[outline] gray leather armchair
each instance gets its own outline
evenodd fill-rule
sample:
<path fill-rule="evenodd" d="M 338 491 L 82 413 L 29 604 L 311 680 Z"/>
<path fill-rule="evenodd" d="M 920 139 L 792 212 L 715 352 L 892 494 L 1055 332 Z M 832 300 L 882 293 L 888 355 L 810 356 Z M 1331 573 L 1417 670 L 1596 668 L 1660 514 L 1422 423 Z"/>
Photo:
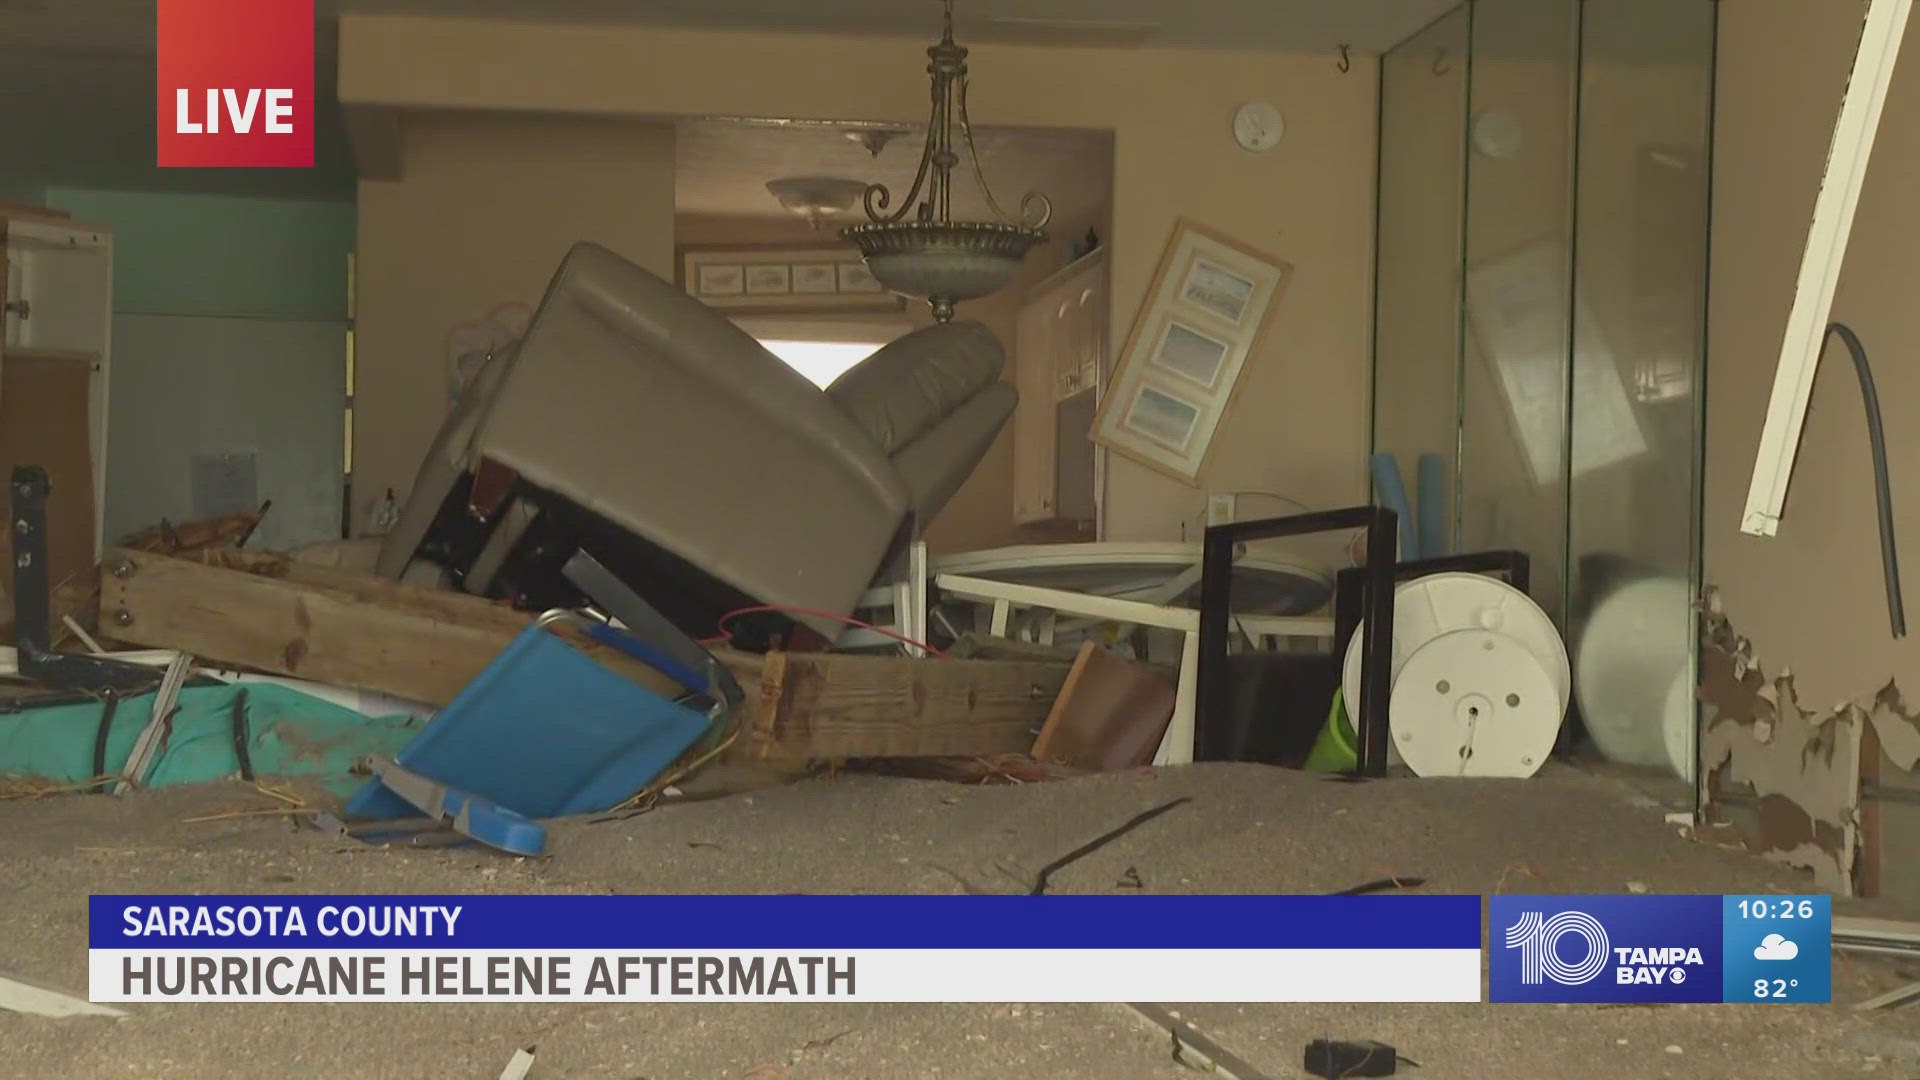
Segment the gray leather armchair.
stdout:
<path fill-rule="evenodd" d="M 777 604 L 841 613 L 849 611 L 895 547 L 938 511 L 974 468 L 1014 408 L 1017 393 L 1000 379 L 1005 350 L 982 324 L 964 320 L 917 330 L 887 345 L 822 392 L 721 315 L 674 286 L 597 245 L 581 243 L 564 259 L 520 343 L 483 367 L 436 438 L 377 563 L 380 574 L 399 578 L 433 531 L 460 523 L 477 536 L 460 571 L 468 591 L 490 592 L 502 570 L 537 546 L 551 561 L 555 544 L 585 547 L 687 630 L 706 633 L 714 615 L 744 604 Z M 840 628 L 831 618 L 794 616 L 830 637 Z M 494 499 L 495 480 L 508 472 L 513 480 L 504 498 Z"/>

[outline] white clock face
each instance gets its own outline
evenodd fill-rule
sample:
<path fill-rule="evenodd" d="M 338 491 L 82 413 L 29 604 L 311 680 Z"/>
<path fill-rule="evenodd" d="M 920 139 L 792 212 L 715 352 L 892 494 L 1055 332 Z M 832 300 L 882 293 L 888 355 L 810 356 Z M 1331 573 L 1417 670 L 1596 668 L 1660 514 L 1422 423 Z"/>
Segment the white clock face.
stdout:
<path fill-rule="evenodd" d="M 1269 102 L 1257 101 L 1244 104 L 1234 113 L 1233 128 L 1236 141 L 1245 150 L 1252 152 L 1264 152 L 1270 150 L 1279 143 L 1284 133 L 1284 120 L 1277 108 Z"/>

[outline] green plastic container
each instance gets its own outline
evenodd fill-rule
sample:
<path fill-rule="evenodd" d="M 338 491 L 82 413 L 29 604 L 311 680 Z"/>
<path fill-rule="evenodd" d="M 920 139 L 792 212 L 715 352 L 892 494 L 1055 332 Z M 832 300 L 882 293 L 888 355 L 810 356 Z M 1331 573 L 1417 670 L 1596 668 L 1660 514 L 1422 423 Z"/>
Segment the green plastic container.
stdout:
<path fill-rule="evenodd" d="M 1344 707 L 1343 690 L 1337 687 L 1333 694 L 1327 720 L 1303 765 L 1305 770 L 1332 773 L 1349 773 L 1357 766 L 1357 740 L 1351 721 Z"/>

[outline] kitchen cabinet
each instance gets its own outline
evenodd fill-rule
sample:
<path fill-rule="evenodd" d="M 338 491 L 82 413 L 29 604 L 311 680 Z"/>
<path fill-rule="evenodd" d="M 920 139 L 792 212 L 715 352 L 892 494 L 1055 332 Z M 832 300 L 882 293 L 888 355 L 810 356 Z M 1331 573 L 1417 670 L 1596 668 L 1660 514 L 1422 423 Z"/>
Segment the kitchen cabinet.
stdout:
<path fill-rule="evenodd" d="M 1075 538 L 1090 537 L 1097 517 L 1095 453 L 1088 434 L 1107 367 L 1108 273 L 1105 248 L 1090 253 L 1041 282 L 1026 294 L 1017 320 L 1014 350 L 1016 381 L 1021 397 L 1014 419 L 1014 523 L 1023 526 L 1066 526 L 1065 533 Z"/>
<path fill-rule="evenodd" d="M 0 280 L 6 284 L 0 314 L 0 479 L 9 476 L 14 465 L 41 465 L 52 483 L 46 510 L 49 580 L 56 585 L 69 575 L 89 573 L 100 554 L 107 424 L 107 394 L 112 307 L 112 239 L 107 231 L 74 223 L 58 211 L 0 206 Z M 12 566 L 9 547 L 0 539 L 8 568 Z M 10 587 L 10 577 L 0 579 L 0 594 Z"/>

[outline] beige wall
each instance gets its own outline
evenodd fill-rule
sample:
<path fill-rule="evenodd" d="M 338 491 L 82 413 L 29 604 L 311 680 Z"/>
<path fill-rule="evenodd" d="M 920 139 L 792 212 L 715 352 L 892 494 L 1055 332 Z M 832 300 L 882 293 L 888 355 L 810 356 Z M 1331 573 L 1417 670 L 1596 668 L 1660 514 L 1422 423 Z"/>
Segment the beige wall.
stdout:
<path fill-rule="evenodd" d="M 1262 351 L 1250 361 L 1235 409 L 1219 433 L 1208 487 L 1277 491 L 1321 507 L 1364 499 L 1375 79 L 1372 63 L 1358 59 L 1344 76 L 1331 58 L 1228 51 L 1090 49 L 981 45 L 973 53 L 972 112 L 984 124 L 1112 130 L 1116 138 L 1112 244 L 1114 341 L 1124 338 L 1176 216 L 1189 216 L 1290 260 L 1297 273 Z M 486 21 L 350 15 L 342 19 L 340 94 L 359 132 L 378 132 L 385 112 L 433 107 L 634 116 L 733 116 L 901 122 L 919 120 L 927 97 L 921 41 L 631 28 L 542 26 Z M 1113 461 L 1107 505 L 1110 536 L 1171 537 L 1205 506 L 1202 492 L 1125 461 Z M 1273 100 L 1288 116 L 1287 139 L 1269 155 L 1246 155 L 1230 138 L 1231 110 L 1252 97 Z"/>
<path fill-rule="evenodd" d="M 1865 6 L 1864 0 L 1727 0 L 1721 7 L 1706 471 L 1706 581 L 1719 587 L 1729 618 L 1772 671 L 1790 667 L 1805 707 L 1817 710 L 1870 695 L 1895 675 L 1910 691 L 1920 680 L 1920 636 L 1891 640 L 1883 594 L 1869 454 L 1860 392 L 1846 353 L 1836 344 L 1827 354 L 1818 377 L 1779 535 L 1763 540 L 1737 530 L 1806 233 Z M 1920 308 L 1914 288 L 1920 277 L 1920 215 L 1913 192 L 1920 189 L 1920 26 L 1909 32 L 1882 122 L 1832 315 L 1857 330 L 1871 354 L 1886 426 L 1898 535 L 1905 550 L 1909 609 L 1920 615 L 1920 427 L 1910 422 L 1920 400 Z"/>
<path fill-rule="evenodd" d="M 403 116 L 399 126 L 403 179 L 359 183 L 354 451 L 356 528 L 365 527 L 370 507 L 390 488 L 403 497 L 448 405 L 447 333 L 456 325 L 480 317 L 502 300 L 535 302 L 570 245 L 584 238 L 599 242 L 664 275 L 672 272 L 673 131 L 669 126 L 614 119 L 480 116 L 440 113 Z"/>

